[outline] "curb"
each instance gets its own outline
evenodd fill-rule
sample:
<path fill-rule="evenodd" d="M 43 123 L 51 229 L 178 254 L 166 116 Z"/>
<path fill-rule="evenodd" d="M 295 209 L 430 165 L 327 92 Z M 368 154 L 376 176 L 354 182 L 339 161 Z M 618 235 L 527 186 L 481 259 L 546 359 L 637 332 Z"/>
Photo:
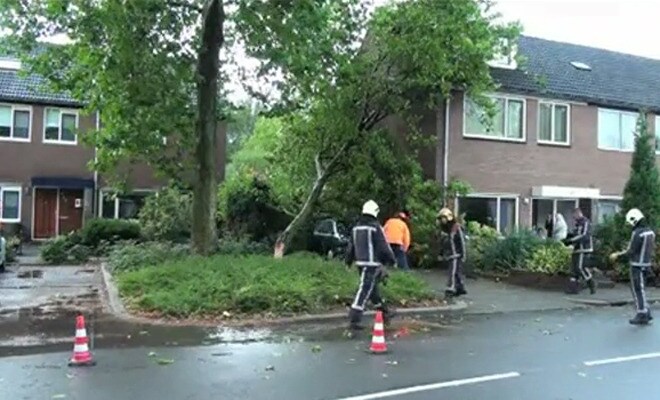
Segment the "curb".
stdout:
<path fill-rule="evenodd" d="M 175 320 L 152 319 L 134 315 L 127 311 L 121 299 L 113 278 L 107 267 L 106 263 L 101 263 L 103 282 L 107 296 L 109 312 L 115 317 L 130 321 L 137 321 L 154 325 L 170 325 L 212 326 L 216 327 L 221 324 L 230 327 L 237 327 L 254 325 L 265 326 L 274 326 L 299 323 L 314 323 L 345 322 L 347 318 L 347 312 L 336 313 L 314 314 L 272 319 L 257 319 L 213 321 Z M 434 314 L 446 312 L 458 312 L 466 309 L 469 305 L 463 301 L 456 301 L 455 303 L 444 306 L 396 309 L 397 315 L 411 315 Z M 364 316 L 375 315 L 375 311 L 365 311 Z"/>
<path fill-rule="evenodd" d="M 567 298 L 566 299 L 573 303 L 582 304 L 593 306 L 598 306 L 605 307 L 609 306 L 612 307 L 630 305 L 634 305 L 634 300 L 630 299 L 621 299 L 609 300 L 597 299 L 575 298 Z M 648 304 L 660 303 L 660 298 L 651 298 L 647 299 Z"/>
<path fill-rule="evenodd" d="M 106 263 L 101 263 L 101 268 L 104 286 L 105 286 L 108 302 L 108 306 L 112 314 L 116 316 L 124 318 L 129 315 L 126 310 L 121 299 L 117 288 L 115 284 L 112 276 L 107 268 Z"/>

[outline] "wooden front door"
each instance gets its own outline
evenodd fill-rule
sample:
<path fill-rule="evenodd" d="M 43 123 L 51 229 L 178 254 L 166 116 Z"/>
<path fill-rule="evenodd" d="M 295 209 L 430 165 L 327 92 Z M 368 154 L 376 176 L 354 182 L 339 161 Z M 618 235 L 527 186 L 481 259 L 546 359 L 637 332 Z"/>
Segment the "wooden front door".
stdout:
<path fill-rule="evenodd" d="M 64 235 L 81 228 L 83 223 L 83 201 L 84 193 L 82 190 L 62 189 L 59 192 L 59 234 Z"/>
<path fill-rule="evenodd" d="M 35 189 L 34 208 L 34 230 L 33 234 L 35 239 L 46 239 L 56 236 L 57 232 L 57 213 L 58 191 L 57 189 Z"/>

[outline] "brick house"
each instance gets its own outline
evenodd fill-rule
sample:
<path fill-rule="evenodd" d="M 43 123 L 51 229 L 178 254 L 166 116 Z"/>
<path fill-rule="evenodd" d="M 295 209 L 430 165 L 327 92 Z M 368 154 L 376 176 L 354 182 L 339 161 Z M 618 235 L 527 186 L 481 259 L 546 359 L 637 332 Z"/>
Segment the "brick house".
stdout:
<path fill-rule="evenodd" d="M 156 178 L 147 165 L 136 165 L 131 168 L 126 180 L 134 192 L 116 197 L 101 175 L 89 169 L 89 163 L 95 158 L 95 150 L 79 142 L 78 134 L 99 127 L 99 113 L 85 115 L 83 105 L 65 94 L 52 94 L 41 89 L 43 82 L 38 76 L 23 77 L 18 74 L 20 62 L 10 58 L 0 58 L 0 221 L 6 230 L 14 231 L 19 227 L 25 240 L 43 240 L 81 228 L 86 220 L 98 216 L 109 218 L 132 218 L 136 216 L 147 195 L 162 187 L 164 182 Z M 219 129 L 219 152 L 218 163 L 221 176 L 224 170 L 224 129 Z"/>
<path fill-rule="evenodd" d="M 529 37 L 520 37 L 517 51 L 527 59 L 523 67 L 510 63 L 492 64 L 492 74 L 501 87 L 491 95 L 499 111 L 489 129 L 479 119 L 482 112 L 465 93 L 457 92 L 439 109 L 426 112 L 420 122 L 422 131 L 437 138 L 435 148 L 421 153 L 420 159 L 426 175 L 446 184 L 453 178 L 464 179 L 472 185 L 473 193 L 457 201 L 457 209 L 469 219 L 486 223 L 502 231 L 510 231 L 516 227 L 543 226 L 545 217 L 552 212 L 561 212 L 572 225 L 571 210 L 579 206 L 596 222 L 618 210 L 624 186 L 629 173 L 636 123 L 640 109 L 646 111 L 650 129 L 660 136 L 660 61 L 599 49 Z"/>

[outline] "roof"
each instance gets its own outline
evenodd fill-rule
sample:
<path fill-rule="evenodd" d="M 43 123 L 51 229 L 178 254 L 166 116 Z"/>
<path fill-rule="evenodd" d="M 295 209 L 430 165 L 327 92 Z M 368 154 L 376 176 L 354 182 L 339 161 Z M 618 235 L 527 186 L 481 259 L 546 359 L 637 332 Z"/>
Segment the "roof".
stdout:
<path fill-rule="evenodd" d="M 19 75 L 19 72 L 14 70 L 0 69 L 0 101 L 36 104 L 42 104 L 75 107 L 82 107 L 81 103 L 65 93 L 55 93 L 47 89 L 45 79 L 36 75 L 29 75 L 26 77 Z"/>
<path fill-rule="evenodd" d="M 521 36 L 518 43 L 518 53 L 526 58 L 522 66 L 515 70 L 492 68 L 492 76 L 501 86 L 503 91 L 521 94 L 537 94 L 558 99 L 579 101 L 597 105 L 636 110 L 642 108 L 652 111 L 660 111 L 660 60 L 651 59 L 597 48 L 558 42 L 526 36 Z M 584 63 L 591 67 L 590 71 L 577 69 L 570 62 Z"/>

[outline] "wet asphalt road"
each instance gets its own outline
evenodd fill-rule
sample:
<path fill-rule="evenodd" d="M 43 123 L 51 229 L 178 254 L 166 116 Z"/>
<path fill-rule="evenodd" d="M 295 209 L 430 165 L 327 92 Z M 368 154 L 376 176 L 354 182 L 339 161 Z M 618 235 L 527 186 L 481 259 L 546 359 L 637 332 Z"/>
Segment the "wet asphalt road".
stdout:
<path fill-rule="evenodd" d="M 368 332 L 357 338 L 343 338 L 341 330 L 298 336 L 285 336 L 273 341 L 242 344 L 220 343 L 205 346 L 177 347 L 157 345 L 158 339 L 144 346 L 117 348 L 102 346 L 94 352 L 98 366 L 85 369 L 71 369 L 65 366 L 69 351 L 0 358 L 0 399 L 149 400 L 285 399 L 289 400 L 338 399 L 363 400 L 386 398 L 409 400 L 443 399 L 508 400 L 604 399 L 659 398 L 656 373 L 660 368 L 660 326 L 632 327 L 626 323 L 630 313 L 628 307 L 584 310 L 475 316 L 429 331 L 411 331 L 403 337 L 389 339 L 390 354 L 374 356 L 364 352 L 370 338 Z"/>

